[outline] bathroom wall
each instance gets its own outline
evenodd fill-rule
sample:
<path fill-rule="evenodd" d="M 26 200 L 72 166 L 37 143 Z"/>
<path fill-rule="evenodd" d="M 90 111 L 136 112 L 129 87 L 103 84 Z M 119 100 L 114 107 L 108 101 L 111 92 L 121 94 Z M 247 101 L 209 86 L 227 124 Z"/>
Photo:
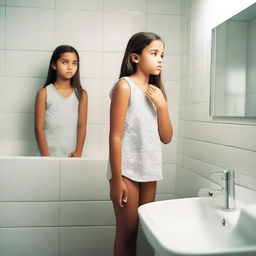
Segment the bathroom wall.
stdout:
<path fill-rule="evenodd" d="M 109 185 L 105 178 L 106 160 L 94 160 L 59 158 L 19 157 L 0 157 L 0 256 L 36 255 L 49 256 L 80 256 L 101 256 L 112 255 L 115 230 L 115 219 L 112 204 L 109 198 Z M 138 249 L 138 256 L 148 255 L 153 256 L 153 251 L 139 228 Z"/>
<path fill-rule="evenodd" d="M 76 0 L 72 1 L 62 0 L 31 1 L 26 0 L 0 0 L 0 156 L 0 180 L 7 180 L 0 186 L 1 196 L 0 200 L 1 216 L 0 248 L 8 255 L 19 255 L 20 248 L 26 253 L 48 255 L 80 255 L 88 250 L 97 250 L 83 255 L 107 255 L 112 249 L 114 230 L 113 213 L 108 196 L 108 186 L 105 176 L 106 165 L 101 163 L 108 158 L 109 102 L 109 90 L 117 79 L 122 57 L 129 37 L 139 31 L 152 31 L 158 33 L 164 39 L 166 47 L 164 61 L 163 78 L 167 93 L 171 117 L 174 128 L 174 137 L 171 144 L 163 146 L 164 173 L 165 179 L 159 182 L 157 193 L 157 200 L 175 198 L 175 181 L 180 79 L 180 70 L 182 51 L 182 0 L 129 0 Z M 34 102 L 36 92 L 42 85 L 45 79 L 52 51 L 60 44 L 72 44 L 80 53 L 82 83 L 89 96 L 88 130 L 83 159 L 48 159 L 24 157 L 33 155 L 36 147 L 33 128 Z M 139 255 L 152 255 L 146 243 L 142 243 Z M 92 235 L 102 247 L 92 243 L 84 243 L 83 237 Z M 94 161 L 98 167 L 88 167 L 86 161 Z M 35 240 L 35 246 L 31 246 L 30 239 Z M 65 172 L 69 177 L 64 184 Z M 100 213 L 107 213 L 104 218 Z M 46 241 L 47 248 L 41 241 Z M 92 181 L 86 184 L 86 179 Z M 80 216 L 84 211 L 85 217 Z M 71 185 L 67 182 L 75 181 Z M 97 176 L 95 171 L 100 171 Z"/>
<path fill-rule="evenodd" d="M 249 29 L 248 38 L 248 53 L 250 52 L 250 54 L 248 54 L 248 59 L 247 66 L 248 64 L 247 82 L 246 93 L 247 93 L 246 100 L 246 111 L 248 115 L 251 115 L 256 116 L 256 108 L 252 106 L 255 106 L 256 98 L 256 85 L 255 87 L 256 81 L 256 75 L 255 77 L 256 71 L 256 53 L 255 49 L 256 41 L 256 19 L 253 20 L 248 23 L 248 31 Z"/>
<path fill-rule="evenodd" d="M 107 158 L 108 152 L 109 106 L 109 91 L 118 77 L 122 58 L 128 40 L 132 34 L 141 31 L 153 31 L 161 35 L 166 43 L 165 58 L 165 68 L 163 72 L 163 76 L 169 99 L 174 126 L 177 131 L 179 97 L 181 46 L 181 1 L 177 0 L 168 1 L 162 0 L 156 2 L 152 0 L 94 0 L 75 1 L 60 0 L 34 1 L 22 0 L 0 0 L 0 7 L 0 155 L 33 155 L 36 147 L 34 136 L 33 119 L 35 92 L 42 86 L 45 80 L 51 54 L 54 48 L 61 44 L 70 44 L 78 49 L 81 59 L 81 75 L 83 87 L 88 91 L 89 99 L 88 131 L 84 153 L 86 158 Z M 164 147 L 165 163 L 175 163 L 176 145 L 176 137 L 171 145 Z"/>
<path fill-rule="evenodd" d="M 236 184 L 250 189 L 256 191 L 256 123 L 255 119 L 223 118 L 214 118 L 209 115 L 210 93 L 210 64 L 211 42 L 211 29 L 223 22 L 235 14 L 247 7 L 256 1 L 227 0 L 225 1 L 215 0 L 185 0 L 184 4 L 185 18 L 184 22 L 185 40 L 185 45 L 183 50 L 184 56 L 182 67 L 182 80 L 180 90 L 180 99 L 179 118 L 178 139 L 176 183 L 176 192 L 178 197 L 196 196 L 199 188 L 213 186 L 209 178 L 212 171 L 219 171 L 225 169 L 234 169 L 236 172 Z"/>
<path fill-rule="evenodd" d="M 110 102 L 109 91 L 118 77 L 122 58 L 128 40 L 132 34 L 141 31 L 154 31 L 164 38 L 166 47 L 165 51 L 163 77 L 167 93 L 171 116 L 174 127 L 174 137 L 172 143 L 168 145 L 163 145 L 163 153 L 165 178 L 171 182 L 170 192 L 174 195 L 174 184 L 176 164 L 177 132 L 179 101 L 180 73 L 180 63 L 182 51 L 181 40 L 182 1 L 176 0 L 160 0 L 156 3 L 152 0 L 97 0 L 93 1 L 87 0 L 82 1 L 76 0 L 71 2 L 66 0 L 31 1 L 26 0 L 0 0 L 0 155 L 11 156 L 30 156 L 34 154 L 36 147 L 34 132 L 33 116 L 36 91 L 43 85 L 47 73 L 50 57 L 54 48 L 61 44 L 70 44 L 78 49 L 81 59 L 81 77 L 83 86 L 88 92 L 89 97 L 88 130 L 83 155 L 87 159 L 107 159 L 108 155 L 109 107 Z"/>

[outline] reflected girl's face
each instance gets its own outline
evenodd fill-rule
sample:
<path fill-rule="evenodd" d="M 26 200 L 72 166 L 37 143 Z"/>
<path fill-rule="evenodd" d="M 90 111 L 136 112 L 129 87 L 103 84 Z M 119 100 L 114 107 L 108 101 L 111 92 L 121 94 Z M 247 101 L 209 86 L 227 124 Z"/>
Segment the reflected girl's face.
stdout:
<path fill-rule="evenodd" d="M 62 79 L 71 79 L 75 74 L 78 68 L 78 60 L 77 56 L 75 52 L 64 52 L 66 53 L 62 53 L 60 58 L 57 60 L 56 64 L 54 64 L 53 63 L 52 68 L 56 70 L 57 74 L 57 78 L 58 77 Z"/>
<path fill-rule="evenodd" d="M 140 55 L 138 55 L 138 59 L 137 68 L 141 69 L 144 72 L 148 74 L 155 75 L 159 75 L 162 69 L 162 64 L 164 53 L 164 45 L 162 41 L 160 40 L 153 40 L 149 45 L 145 47 Z"/>

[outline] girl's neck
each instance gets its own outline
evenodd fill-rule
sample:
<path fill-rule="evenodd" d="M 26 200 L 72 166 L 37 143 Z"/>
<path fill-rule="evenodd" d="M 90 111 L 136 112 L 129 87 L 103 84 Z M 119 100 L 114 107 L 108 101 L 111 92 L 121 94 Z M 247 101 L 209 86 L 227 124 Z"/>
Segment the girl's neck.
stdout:
<path fill-rule="evenodd" d="M 68 80 L 56 79 L 55 83 L 54 84 L 55 87 L 60 88 L 69 88 L 73 87 L 71 86 L 71 82 L 68 78 Z"/>
<path fill-rule="evenodd" d="M 134 74 L 129 77 L 138 84 L 148 86 L 149 80 L 149 75 L 147 75 L 139 70 L 137 70 Z"/>

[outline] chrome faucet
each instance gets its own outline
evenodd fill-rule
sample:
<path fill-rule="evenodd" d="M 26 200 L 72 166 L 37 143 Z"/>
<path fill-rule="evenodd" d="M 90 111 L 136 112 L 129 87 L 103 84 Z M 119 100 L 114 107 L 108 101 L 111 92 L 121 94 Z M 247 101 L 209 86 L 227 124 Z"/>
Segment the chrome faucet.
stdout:
<path fill-rule="evenodd" d="M 224 203 L 223 210 L 228 211 L 236 210 L 235 209 L 235 174 L 234 170 L 230 170 L 226 171 L 226 170 L 222 172 L 217 172 L 212 174 L 211 177 L 220 176 L 223 184 L 220 191 L 222 191 L 224 194 Z M 211 197 L 214 193 L 214 189 L 213 191 L 210 191 L 209 194 Z"/>

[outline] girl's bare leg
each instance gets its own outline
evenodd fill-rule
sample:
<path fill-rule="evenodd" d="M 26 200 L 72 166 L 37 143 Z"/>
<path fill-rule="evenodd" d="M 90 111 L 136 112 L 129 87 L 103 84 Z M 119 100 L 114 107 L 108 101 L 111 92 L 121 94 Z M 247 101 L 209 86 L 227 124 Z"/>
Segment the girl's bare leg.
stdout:
<path fill-rule="evenodd" d="M 144 182 L 140 183 L 139 200 L 139 206 L 143 204 L 155 201 L 155 199 L 157 183 L 156 181 L 151 181 L 153 182 Z"/>
<path fill-rule="evenodd" d="M 124 181 L 126 184 L 128 191 L 128 201 L 124 205 L 124 207 L 120 207 L 119 205 L 114 205 L 113 204 L 116 218 L 116 234 L 114 248 L 114 256 L 136 256 L 136 245 L 138 226 L 138 215 L 137 211 L 139 203 L 139 183 L 128 179 L 123 176 Z"/>

